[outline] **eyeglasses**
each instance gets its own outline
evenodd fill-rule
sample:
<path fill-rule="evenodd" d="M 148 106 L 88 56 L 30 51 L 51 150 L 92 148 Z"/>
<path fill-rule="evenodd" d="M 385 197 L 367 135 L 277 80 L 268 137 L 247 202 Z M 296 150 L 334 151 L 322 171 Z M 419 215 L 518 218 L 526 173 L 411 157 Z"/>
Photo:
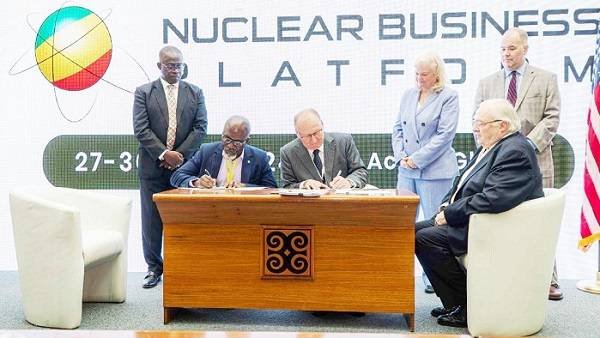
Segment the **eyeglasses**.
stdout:
<path fill-rule="evenodd" d="M 185 64 L 183 63 L 170 63 L 164 64 L 166 63 L 161 63 L 162 66 L 170 70 L 180 70 L 184 68 Z"/>
<path fill-rule="evenodd" d="M 233 139 L 228 136 L 224 135 L 222 135 L 222 141 L 224 145 L 228 145 L 231 144 L 237 147 L 239 147 L 243 145 L 248 142 L 249 138 L 247 138 L 243 140 L 237 140 Z"/>
<path fill-rule="evenodd" d="M 480 128 L 485 125 L 496 122 L 499 122 L 504 121 L 499 119 L 489 121 L 485 121 L 477 120 L 474 119 L 472 122 L 472 127 L 476 128 Z"/>
<path fill-rule="evenodd" d="M 305 140 L 309 139 L 313 137 L 319 137 L 323 130 L 322 128 L 310 134 L 302 136 L 298 136 L 302 139 Z"/>

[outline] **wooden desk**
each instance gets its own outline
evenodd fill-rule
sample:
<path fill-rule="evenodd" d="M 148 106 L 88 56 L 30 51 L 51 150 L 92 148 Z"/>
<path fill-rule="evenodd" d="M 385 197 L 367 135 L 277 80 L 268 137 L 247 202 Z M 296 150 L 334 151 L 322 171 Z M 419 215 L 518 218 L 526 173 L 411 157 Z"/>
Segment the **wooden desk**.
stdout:
<path fill-rule="evenodd" d="M 410 331 L 414 331 L 414 225 L 415 213 L 419 200 L 417 196 L 407 191 L 395 191 L 385 196 L 326 195 L 317 197 L 279 196 L 270 189 L 250 192 L 177 189 L 153 195 L 164 224 L 164 283 L 163 290 L 164 324 L 169 323 L 178 308 L 225 308 L 282 309 L 312 311 L 342 311 L 404 313 Z"/>

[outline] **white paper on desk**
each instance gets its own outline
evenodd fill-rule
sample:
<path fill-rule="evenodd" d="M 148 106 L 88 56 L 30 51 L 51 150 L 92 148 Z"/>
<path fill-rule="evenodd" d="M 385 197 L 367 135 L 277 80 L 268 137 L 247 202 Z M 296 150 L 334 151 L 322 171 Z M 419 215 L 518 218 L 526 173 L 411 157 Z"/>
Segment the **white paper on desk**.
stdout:
<path fill-rule="evenodd" d="M 317 189 L 313 190 L 309 189 L 279 189 L 277 194 L 284 196 L 296 196 L 315 197 L 320 196 L 328 192 L 330 190 L 324 189 Z"/>
<path fill-rule="evenodd" d="M 393 191 L 383 190 L 374 190 L 354 189 L 337 189 L 336 191 L 335 189 L 335 194 L 348 195 L 354 195 L 373 196 L 382 196 L 391 195 Z"/>

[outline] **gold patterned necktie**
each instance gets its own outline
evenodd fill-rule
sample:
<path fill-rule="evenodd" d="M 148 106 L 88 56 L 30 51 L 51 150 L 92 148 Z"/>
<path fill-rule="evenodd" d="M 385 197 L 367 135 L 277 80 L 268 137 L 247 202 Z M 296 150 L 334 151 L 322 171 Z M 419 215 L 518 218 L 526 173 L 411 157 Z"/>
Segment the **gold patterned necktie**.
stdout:
<path fill-rule="evenodd" d="M 177 122 L 176 119 L 176 115 L 177 101 L 175 95 L 175 87 L 173 84 L 169 84 L 167 87 L 168 118 L 167 143 L 166 145 L 169 150 L 173 149 L 175 143 Z"/>
<path fill-rule="evenodd" d="M 226 163 L 225 161 L 226 167 L 226 185 L 229 186 L 233 183 L 235 175 L 235 171 L 237 167 L 238 161 L 237 163 L 237 158 L 234 159 L 226 158 Z"/>

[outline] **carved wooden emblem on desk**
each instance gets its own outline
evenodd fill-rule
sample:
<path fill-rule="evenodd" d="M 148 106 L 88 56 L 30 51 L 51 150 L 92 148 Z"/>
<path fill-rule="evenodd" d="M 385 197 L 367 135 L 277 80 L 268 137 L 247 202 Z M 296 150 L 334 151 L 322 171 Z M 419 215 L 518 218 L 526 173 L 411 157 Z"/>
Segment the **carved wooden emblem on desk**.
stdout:
<path fill-rule="evenodd" d="M 312 238 L 313 230 L 310 226 L 295 227 L 287 226 L 263 226 L 262 242 L 261 277 L 264 279 L 278 278 L 285 279 L 313 279 L 313 264 L 312 260 L 313 242 Z"/>

